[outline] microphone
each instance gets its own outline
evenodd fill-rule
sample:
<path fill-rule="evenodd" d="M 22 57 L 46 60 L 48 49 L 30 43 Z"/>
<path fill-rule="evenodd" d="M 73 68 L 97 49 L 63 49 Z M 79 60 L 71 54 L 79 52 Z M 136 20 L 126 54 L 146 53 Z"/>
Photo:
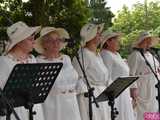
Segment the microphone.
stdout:
<path fill-rule="evenodd" d="M 69 39 L 65 39 L 65 42 L 67 42 L 67 47 L 72 48 L 74 48 L 76 45 L 77 41 L 75 39 L 71 38 Z"/>

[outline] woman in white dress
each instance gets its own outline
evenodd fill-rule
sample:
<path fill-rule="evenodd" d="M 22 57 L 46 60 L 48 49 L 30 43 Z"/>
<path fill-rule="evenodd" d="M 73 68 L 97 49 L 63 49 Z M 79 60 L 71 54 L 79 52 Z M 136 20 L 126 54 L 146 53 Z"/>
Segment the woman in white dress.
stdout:
<path fill-rule="evenodd" d="M 129 76 L 129 68 L 126 62 L 122 58 L 118 52 L 118 51 L 120 48 L 120 47 L 119 43 L 121 34 L 120 33 L 112 32 L 108 32 L 106 31 L 102 33 L 103 41 L 101 53 L 101 55 L 103 59 L 103 61 L 106 66 L 107 67 L 112 80 L 116 80 L 119 77 L 125 76 Z M 116 120 L 135 120 L 132 104 L 132 101 L 130 95 L 130 90 L 128 87 L 116 100 L 116 107 L 119 112 L 118 116 L 117 116 Z"/>
<path fill-rule="evenodd" d="M 20 21 L 16 23 L 7 28 L 7 33 L 9 37 L 10 41 L 10 42 L 7 47 L 4 55 L 0 57 L 0 87 L 3 89 L 11 72 L 13 68 L 16 64 L 36 63 L 36 61 L 35 57 L 30 54 L 34 46 L 34 37 L 37 32 L 40 31 L 40 27 L 29 27 L 24 23 Z M 29 119 L 29 115 L 28 110 L 27 110 L 23 107 L 16 107 L 15 110 L 20 118 L 22 120 L 27 120 Z M 41 106 L 41 104 L 38 104 L 32 109 L 37 112 L 37 114 L 33 116 L 35 120 L 44 120 L 43 116 L 43 112 Z M 11 118 L 11 120 L 16 120 L 16 119 L 12 113 Z M 6 118 L 4 117 L 0 117 L 0 120 L 5 120 Z"/>
<path fill-rule="evenodd" d="M 97 25 L 89 23 L 85 25 L 84 25 L 81 30 L 81 36 L 83 40 L 81 44 L 84 47 L 80 49 L 78 53 L 79 59 L 84 69 L 91 87 L 94 87 L 95 91 L 94 89 L 95 97 L 96 97 L 108 86 L 109 82 L 108 70 L 107 69 L 104 64 L 99 52 L 97 52 L 97 47 L 100 43 L 101 37 L 101 32 L 103 28 L 103 25 Z M 84 97 L 84 93 L 87 92 L 87 88 L 85 79 L 83 75 L 77 60 L 75 57 L 73 60 L 73 64 L 79 74 L 79 79 L 77 87 L 78 93 L 78 101 L 80 109 L 80 112 L 82 120 L 89 120 L 89 107 L 88 98 Z M 107 102 L 100 102 L 102 103 L 98 103 L 100 107 L 98 108 L 97 109 L 94 103 L 92 104 L 93 108 L 93 120 L 110 120 L 110 114 L 108 104 Z"/>
<path fill-rule="evenodd" d="M 45 120 L 81 120 L 77 101 L 76 96 L 76 86 L 78 79 L 78 75 L 76 71 L 73 67 L 71 63 L 70 57 L 66 55 L 60 53 L 60 50 L 67 44 L 62 40 L 67 39 L 69 39 L 69 35 L 67 31 L 65 29 L 61 28 L 47 27 L 45 27 L 41 30 L 40 37 L 36 42 L 36 46 L 35 48 L 37 52 L 41 53 L 41 55 L 37 57 L 37 61 L 40 63 L 51 63 L 62 62 L 63 66 L 51 90 L 46 100 L 43 105 L 44 114 Z"/>
<path fill-rule="evenodd" d="M 155 86 L 157 82 L 156 78 L 155 77 L 148 66 L 146 64 L 144 59 L 141 54 L 138 50 L 134 50 L 129 56 L 128 58 L 128 62 L 130 69 L 130 75 L 138 75 L 140 78 L 136 81 L 137 85 L 137 89 L 138 93 L 134 98 L 136 105 L 135 111 L 136 111 L 137 116 L 137 120 L 143 120 L 144 118 L 143 116 L 145 112 L 158 112 L 158 103 L 156 99 L 157 93 Z M 134 45 L 134 47 L 138 48 L 139 49 L 143 49 L 144 51 L 144 55 L 156 74 L 159 76 L 159 64 L 157 60 L 147 49 L 151 47 L 155 41 L 154 37 L 153 37 L 146 32 L 142 32 L 144 33 L 141 33 L 138 39 Z"/>

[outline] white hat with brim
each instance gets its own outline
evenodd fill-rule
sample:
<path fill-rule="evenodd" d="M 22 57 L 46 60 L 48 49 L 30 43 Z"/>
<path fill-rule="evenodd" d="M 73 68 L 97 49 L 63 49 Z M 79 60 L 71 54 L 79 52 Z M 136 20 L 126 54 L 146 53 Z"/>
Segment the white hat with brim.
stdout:
<path fill-rule="evenodd" d="M 95 36 L 96 38 L 98 28 L 99 28 L 99 32 L 103 32 L 102 31 L 104 27 L 104 23 L 100 24 L 87 23 L 89 24 L 85 24 L 82 28 L 80 32 L 80 35 L 82 39 L 81 44 L 82 48 L 83 47 L 85 46 L 87 42 L 91 41 Z"/>
<path fill-rule="evenodd" d="M 140 33 L 140 34 L 138 38 L 138 40 L 133 43 L 132 47 L 139 47 L 137 46 L 145 40 L 145 39 L 150 38 L 152 40 L 151 43 L 150 47 L 152 47 L 159 43 L 160 39 L 158 37 L 154 37 L 152 36 L 147 32 L 144 32 Z"/>
<path fill-rule="evenodd" d="M 66 30 L 62 28 L 49 27 L 46 27 L 42 28 L 42 29 L 40 33 L 40 37 L 36 40 L 35 49 L 37 52 L 41 54 L 44 53 L 45 50 L 44 49 L 43 44 L 42 46 L 43 37 L 48 34 L 52 32 L 54 32 L 58 33 L 61 39 L 69 39 L 70 38 L 69 34 Z M 65 47 L 67 44 L 67 42 L 65 42 L 61 45 L 61 49 Z"/>
<path fill-rule="evenodd" d="M 15 45 L 29 37 L 33 34 L 35 33 L 35 34 L 39 32 L 41 28 L 41 26 L 34 27 L 30 27 L 28 26 L 23 22 L 20 21 L 16 23 L 7 28 L 7 33 L 10 40 L 7 46 L 6 45 L 5 54 L 9 52 Z"/>
<path fill-rule="evenodd" d="M 108 40 L 114 37 L 121 37 L 123 34 L 119 32 L 112 32 L 104 31 L 102 34 L 102 41 L 101 46 L 103 46 L 107 40 Z M 120 40 L 119 38 L 118 40 Z"/>

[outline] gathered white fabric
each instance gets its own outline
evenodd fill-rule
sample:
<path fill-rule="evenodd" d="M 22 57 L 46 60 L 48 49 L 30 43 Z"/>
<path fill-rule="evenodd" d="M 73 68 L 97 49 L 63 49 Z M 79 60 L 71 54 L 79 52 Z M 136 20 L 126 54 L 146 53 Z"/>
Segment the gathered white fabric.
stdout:
<path fill-rule="evenodd" d="M 17 61 L 16 58 L 15 60 L 13 56 L 9 55 L 5 56 L 1 56 L 0 59 L 0 69 L 1 67 L 0 72 L 0 87 L 3 89 L 11 72 L 15 65 L 19 63 L 22 63 L 22 62 L 22 61 Z M 21 120 L 28 120 L 29 118 L 29 114 L 28 110 L 27 110 L 23 107 L 18 107 L 16 108 L 15 109 L 16 113 L 17 113 Z M 37 114 L 34 116 L 34 120 L 44 120 L 44 118 L 41 104 L 38 104 L 34 105 L 34 106 L 33 110 L 36 111 Z M 28 59 L 25 60 L 27 61 L 23 61 L 23 62 L 24 63 L 24 62 L 29 63 L 36 63 L 36 58 L 35 60 L 34 56 L 31 55 Z M 12 113 L 11 118 L 11 120 L 16 120 L 16 119 Z M 0 117 L 0 120 L 6 120 L 6 117 Z"/>
<path fill-rule="evenodd" d="M 100 55 L 98 54 L 96 54 L 90 51 L 86 48 L 83 48 L 79 50 L 79 55 L 80 61 L 85 71 L 89 82 L 91 86 L 95 88 L 94 92 L 96 97 L 101 94 L 104 89 L 109 85 L 110 78 L 109 77 L 107 68 L 106 68 Z M 82 120 L 89 120 L 89 115 L 88 102 L 88 98 L 86 98 L 84 97 L 84 93 L 87 92 L 87 88 L 85 79 L 83 75 L 77 60 L 75 57 L 73 60 L 73 65 L 77 71 L 79 75 L 78 86 L 77 84 L 78 95 L 77 97 L 79 106 L 80 108 L 80 112 Z M 110 120 L 110 116 L 109 107 L 107 102 L 103 102 L 99 103 L 100 107 L 98 108 L 96 108 L 95 104 L 92 104 L 93 108 L 93 120 Z M 84 61 L 82 59 L 83 57 Z"/>
<path fill-rule="evenodd" d="M 110 76 L 111 74 L 111 79 L 114 81 L 115 80 L 119 77 L 121 77 L 125 76 L 125 77 L 129 76 L 129 68 L 127 64 L 122 58 L 119 53 L 115 53 L 117 54 L 111 52 L 111 51 L 106 50 L 102 50 L 101 53 L 101 55 L 103 59 L 104 63 L 108 69 Z M 134 113 L 132 105 L 132 103 L 130 95 L 130 90 L 128 87 L 115 101 L 115 106 L 119 112 L 119 113 L 116 119 L 119 120 L 135 120 Z"/>
<path fill-rule="evenodd" d="M 45 120 L 81 120 L 80 116 L 79 109 L 77 102 L 76 95 L 76 86 L 78 79 L 78 75 L 76 71 L 72 66 L 70 58 L 66 55 L 62 55 L 61 57 L 51 60 L 46 59 L 44 56 L 41 56 L 37 57 L 37 61 L 40 63 L 51 63 L 62 62 L 63 64 L 63 66 L 52 88 L 46 100 L 43 104 L 43 107 Z"/>
<path fill-rule="evenodd" d="M 137 120 L 142 120 L 143 118 L 143 114 L 146 112 L 158 112 L 158 103 L 156 99 L 157 94 L 157 90 L 156 90 L 155 86 L 157 82 L 157 81 L 150 69 L 146 64 L 144 59 L 138 51 L 134 51 L 128 58 L 128 62 L 130 69 L 130 74 L 133 75 L 138 75 L 140 78 L 136 81 L 139 94 L 138 101 L 136 109 L 137 116 Z M 152 56 L 153 55 L 149 52 L 147 52 L 144 54 L 147 60 L 150 64 L 151 66 L 158 76 L 159 78 L 160 76 L 159 71 L 160 67 L 159 69 L 160 66 L 156 58 Z"/>

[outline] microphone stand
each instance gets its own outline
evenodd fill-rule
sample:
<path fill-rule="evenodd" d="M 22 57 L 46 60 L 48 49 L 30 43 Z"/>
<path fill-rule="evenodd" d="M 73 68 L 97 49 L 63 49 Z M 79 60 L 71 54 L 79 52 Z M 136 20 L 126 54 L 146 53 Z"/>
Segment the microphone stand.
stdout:
<path fill-rule="evenodd" d="M 21 120 L 20 119 L 18 115 L 14 109 L 14 107 L 12 105 L 4 95 L 2 90 L 0 87 L 0 94 L 2 103 L 6 105 L 3 105 L 6 107 L 2 109 L 4 110 L 2 110 L 6 116 L 6 120 L 11 120 L 10 117 L 11 113 L 13 113 L 13 114 L 17 120 Z"/>
<path fill-rule="evenodd" d="M 158 110 L 160 113 L 160 81 L 157 75 L 154 71 L 150 64 L 146 58 L 142 50 L 139 50 L 139 51 L 144 59 L 146 64 L 150 69 L 151 71 L 154 75 L 157 80 L 158 83 L 154 86 L 156 87 L 158 92 L 158 96 L 156 96 L 156 98 L 158 102 L 159 109 Z"/>
<path fill-rule="evenodd" d="M 85 79 L 88 91 L 89 92 L 87 92 L 83 95 L 86 97 L 88 97 L 89 103 L 89 116 L 90 120 L 93 120 L 93 116 L 92 103 L 94 103 L 98 109 L 99 107 L 99 106 L 94 95 L 94 88 L 92 87 L 91 86 L 87 78 L 87 76 L 83 67 L 82 66 L 81 62 L 80 61 L 79 55 L 77 54 L 76 53 L 76 58 L 78 62 L 84 77 L 84 79 Z"/>

